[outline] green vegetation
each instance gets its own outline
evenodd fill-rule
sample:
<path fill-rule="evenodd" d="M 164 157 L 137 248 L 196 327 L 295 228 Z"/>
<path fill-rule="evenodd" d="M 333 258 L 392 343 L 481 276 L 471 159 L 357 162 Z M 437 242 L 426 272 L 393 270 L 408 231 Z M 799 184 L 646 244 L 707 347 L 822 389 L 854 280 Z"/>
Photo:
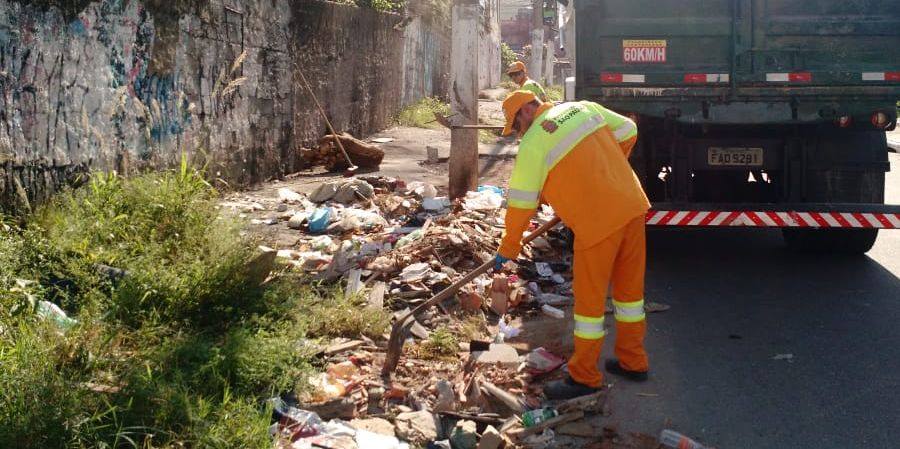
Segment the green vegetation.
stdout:
<path fill-rule="evenodd" d="M 499 136 L 499 133 L 492 130 L 483 129 L 479 129 L 478 135 L 478 139 L 480 143 L 491 144 L 497 143 L 497 140 Z"/>
<path fill-rule="evenodd" d="M 510 91 L 518 90 L 520 88 L 518 84 L 513 81 L 504 73 L 501 77 L 501 81 L 498 86 Z"/>
<path fill-rule="evenodd" d="M 405 0 L 356 0 L 356 5 L 363 7 L 370 7 L 378 11 L 391 12 L 397 12 L 401 11 L 405 3 Z"/>
<path fill-rule="evenodd" d="M 450 105 L 435 97 L 426 97 L 416 103 L 406 107 L 397 116 L 395 121 L 398 125 L 405 126 L 425 128 L 435 128 L 441 125 L 435 121 L 434 113 L 439 113 L 445 116 L 450 115 Z"/>
<path fill-rule="evenodd" d="M 459 350 L 459 345 L 458 340 L 455 334 L 445 327 L 440 327 L 431 333 L 428 339 L 421 342 L 418 348 L 417 355 L 424 359 L 443 359 L 454 358 Z"/>
<path fill-rule="evenodd" d="M 560 85 L 552 85 L 546 87 L 545 91 L 549 101 L 562 101 L 564 98 L 564 87 Z"/>
<path fill-rule="evenodd" d="M 501 67 L 505 74 L 505 72 L 507 67 L 518 59 L 518 57 L 509 46 L 505 42 L 501 42 L 500 48 L 501 58 Z"/>
<path fill-rule="evenodd" d="M 484 338 L 484 336 L 489 332 L 483 316 L 479 314 L 480 315 L 472 315 L 464 319 L 460 324 L 457 332 L 462 340 L 465 341 L 479 340 Z"/>
<path fill-rule="evenodd" d="M 358 6 L 358 7 L 371 8 L 379 11 L 388 12 L 401 12 L 407 2 L 404 0 L 335 0 L 336 3 Z"/>
<path fill-rule="evenodd" d="M 237 224 L 220 216 L 216 208 L 217 194 L 185 161 L 180 170 L 144 175 L 125 180 L 114 175 L 95 174 L 85 187 L 60 194 L 57 199 L 39 209 L 23 228 L 6 227 L 0 237 L 0 447 L 34 448 L 55 447 L 163 447 L 272 448 L 267 429 L 271 417 L 264 400 L 280 393 L 303 392 L 308 376 L 318 368 L 305 340 L 337 334 L 348 337 L 381 334 L 389 323 L 387 313 L 358 308 L 358 298 L 344 299 L 340 289 L 283 274 L 263 286 L 251 266 L 258 244 L 244 235 Z M 68 328 L 41 316 L 38 305 L 42 299 L 59 305 L 78 323 Z M 104 266 L 126 270 L 113 275 Z"/>

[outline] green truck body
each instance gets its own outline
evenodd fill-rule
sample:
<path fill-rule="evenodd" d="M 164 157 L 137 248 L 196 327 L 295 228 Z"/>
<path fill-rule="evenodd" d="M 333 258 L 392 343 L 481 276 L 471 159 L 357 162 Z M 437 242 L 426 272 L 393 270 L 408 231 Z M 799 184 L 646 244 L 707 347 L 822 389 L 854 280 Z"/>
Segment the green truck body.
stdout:
<path fill-rule="evenodd" d="M 739 204 L 761 210 L 784 211 L 814 205 L 819 211 L 844 210 L 896 213 L 900 208 L 884 206 L 884 174 L 889 168 L 884 131 L 896 127 L 897 103 L 900 98 L 900 0 L 575 0 L 576 36 L 575 99 L 596 101 L 637 120 L 640 135 L 631 161 L 652 202 L 669 210 L 719 210 Z M 785 226 L 784 235 L 790 247 L 865 252 L 875 241 L 877 230 L 801 229 Z"/>
<path fill-rule="evenodd" d="M 867 116 L 881 107 L 896 116 L 895 105 L 900 93 L 900 2 L 893 0 L 725 0 L 715 1 L 693 0 L 663 1 L 641 0 L 581 0 L 576 2 L 578 50 L 576 76 L 576 96 L 596 99 L 643 114 L 664 117 L 667 110 L 679 110 L 678 120 L 691 123 L 809 123 L 832 120 L 844 114 Z M 603 74 L 625 74 L 625 80 L 608 77 L 604 81 Z"/>

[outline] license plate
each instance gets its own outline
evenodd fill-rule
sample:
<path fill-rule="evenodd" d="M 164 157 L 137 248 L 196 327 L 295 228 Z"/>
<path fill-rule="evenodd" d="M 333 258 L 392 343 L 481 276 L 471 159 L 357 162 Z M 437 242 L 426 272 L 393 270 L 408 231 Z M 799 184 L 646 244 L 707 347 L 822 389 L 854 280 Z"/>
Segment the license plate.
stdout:
<path fill-rule="evenodd" d="M 757 148 L 729 147 L 727 148 L 715 147 L 708 147 L 708 164 L 711 166 L 763 166 L 763 148 Z"/>

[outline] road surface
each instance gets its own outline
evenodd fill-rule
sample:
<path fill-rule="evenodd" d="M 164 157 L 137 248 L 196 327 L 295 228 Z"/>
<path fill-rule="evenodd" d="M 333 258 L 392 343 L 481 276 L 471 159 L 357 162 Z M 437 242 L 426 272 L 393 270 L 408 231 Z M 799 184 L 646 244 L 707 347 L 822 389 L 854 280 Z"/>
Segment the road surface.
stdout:
<path fill-rule="evenodd" d="M 668 312 L 648 315 L 649 333 L 646 343 L 651 356 L 652 379 L 644 384 L 631 384 L 608 377 L 613 383 L 613 420 L 623 428 L 643 431 L 658 430 L 669 420 L 671 427 L 721 448 L 900 448 L 900 250 L 900 231 L 882 231 L 874 248 L 865 256 L 853 257 L 797 255 L 784 250 L 778 231 L 738 230 L 654 231 L 649 236 L 647 299 L 672 305 Z M 900 172 L 888 172 L 887 201 L 900 205 Z M 891 167 L 900 171 L 900 155 L 890 153 Z M 611 354 L 609 338 L 605 354 Z"/>

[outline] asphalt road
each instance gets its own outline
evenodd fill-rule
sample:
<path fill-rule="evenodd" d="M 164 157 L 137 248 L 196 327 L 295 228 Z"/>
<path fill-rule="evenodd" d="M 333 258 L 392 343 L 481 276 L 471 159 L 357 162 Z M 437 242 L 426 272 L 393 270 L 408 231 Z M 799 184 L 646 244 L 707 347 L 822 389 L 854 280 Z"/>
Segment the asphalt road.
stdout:
<path fill-rule="evenodd" d="M 900 230 L 882 231 L 874 249 L 863 257 L 797 255 L 784 250 L 778 231 L 737 230 L 655 231 L 650 233 L 646 299 L 671 304 L 670 311 L 649 315 L 647 345 L 651 359 L 651 380 L 643 384 L 627 383 L 608 376 L 613 385 L 612 403 L 613 419 L 623 430 L 659 430 L 665 425 L 720 448 L 900 448 Z M 900 172 L 888 173 L 887 202 L 900 205 Z M 900 156 L 889 154 L 893 168 L 900 171 Z M 611 354 L 610 338 L 604 354 Z"/>

